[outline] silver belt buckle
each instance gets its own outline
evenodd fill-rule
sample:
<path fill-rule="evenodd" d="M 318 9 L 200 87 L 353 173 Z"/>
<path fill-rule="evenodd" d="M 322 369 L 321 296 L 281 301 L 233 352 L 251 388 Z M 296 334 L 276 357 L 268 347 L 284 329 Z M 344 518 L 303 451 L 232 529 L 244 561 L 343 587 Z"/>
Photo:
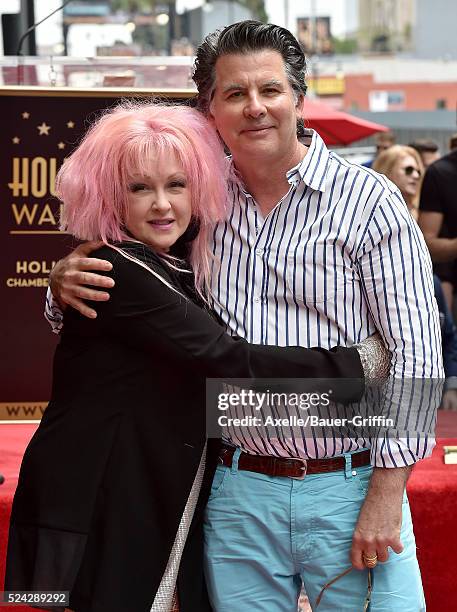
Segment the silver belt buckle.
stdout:
<path fill-rule="evenodd" d="M 298 480 L 302 480 L 305 478 L 307 471 L 307 460 L 299 458 L 294 458 L 295 461 L 299 461 L 302 462 L 302 473 L 300 476 L 296 477 L 289 477 L 292 479 Z"/>

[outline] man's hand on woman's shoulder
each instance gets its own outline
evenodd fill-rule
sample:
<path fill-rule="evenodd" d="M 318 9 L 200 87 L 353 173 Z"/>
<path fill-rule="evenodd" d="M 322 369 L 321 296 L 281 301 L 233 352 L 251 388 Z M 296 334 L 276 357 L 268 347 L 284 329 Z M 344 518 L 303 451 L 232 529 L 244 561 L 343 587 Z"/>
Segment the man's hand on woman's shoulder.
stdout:
<path fill-rule="evenodd" d="M 109 293 L 92 287 L 107 288 L 114 287 L 114 280 L 110 277 L 99 274 L 93 271 L 109 272 L 112 268 L 112 264 L 106 260 L 89 257 L 90 253 L 100 248 L 105 244 L 101 241 L 91 241 L 80 245 L 67 256 L 57 262 L 50 274 L 50 285 L 53 296 L 64 310 L 68 304 L 88 318 L 96 318 L 97 312 L 88 306 L 84 301 L 107 301 L 110 297 Z"/>

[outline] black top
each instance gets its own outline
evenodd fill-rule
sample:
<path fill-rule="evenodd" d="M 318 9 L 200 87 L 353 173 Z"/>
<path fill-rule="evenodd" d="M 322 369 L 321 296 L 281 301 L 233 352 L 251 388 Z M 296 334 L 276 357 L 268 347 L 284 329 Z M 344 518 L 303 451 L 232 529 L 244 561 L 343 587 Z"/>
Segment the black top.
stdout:
<path fill-rule="evenodd" d="M 420 209 L 425 211 L 442 213 L 445 217 L 444 220 L 448 227 L 451 237 L 457 236 L 457 197 L 456 193 L 457 175 L 457 150 L 455 150 L 430 165 L 425 174 L 421 191 Z"/>
<path fill-rule="evenodd" d="M 426 171 L 421 189 L 420 210 L 428 212 L 437 212 L 443 214 L 443 222 L 439 237 L 452 238 L 457 237 L 457 149 L 433 163 Z M 455 262 L 435 264 L 435 269 L 442 280 L 451 281 L 457 288 L 457 266 Z"/>
<path fill-rule="evenodd" d="M 124 242 L 122 249 L 145 264 L 145 268 L 107 246 L 91 255 L 112 261 L 115 284 L 108 302 L 96 304 L 98 318 L 90 321 L 71 308 L 65 313 L 63 333 L 55 354 L 52 399 L 25 453 L 12 510 L 5 590 L 71 591 L 70 607 L 80 612 L 148 612 L 165 569 L 181 516 L 194 480 L 205 441 L 205 377 L 295 377 L 362 378 L 363 374 L 357 350 L 344 348 L 326 350 L 251 345 L 239 338 L 231 337 L 210 314 L 176 291 L 186 291 L 180 274 L 144 245 Z M 201 546 L 198 542 L 183 560 L 186 575 L 180 578 L 181 612 L 204 610 Z M 351 399 L 358 400 L 363 390 L 361 384 Z"/>

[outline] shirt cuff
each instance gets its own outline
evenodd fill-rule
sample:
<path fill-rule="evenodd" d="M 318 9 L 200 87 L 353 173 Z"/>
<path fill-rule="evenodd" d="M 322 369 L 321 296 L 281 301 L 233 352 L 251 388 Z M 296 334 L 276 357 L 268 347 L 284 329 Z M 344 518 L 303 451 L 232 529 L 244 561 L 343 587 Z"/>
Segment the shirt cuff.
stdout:
<path fill-rule="evenodd" d="M 63 312 L 58 303 L 55 299 L 49 287 L 46 296 L 44 316 L 48 322 L 51 326 L 53 333 L 60 334 L 63 327 Z"/>
<path fill-rule="evenodd" d="M 401 438 L 390 437 L 388 433 L 380 437 L 371 440 L 371 464 L 373 467 L 390 468 L 396 468 L 410 466 L 421 460 L 430 456 L 436 443 L 434 436 L 414 433 L 411 437 Z"/>

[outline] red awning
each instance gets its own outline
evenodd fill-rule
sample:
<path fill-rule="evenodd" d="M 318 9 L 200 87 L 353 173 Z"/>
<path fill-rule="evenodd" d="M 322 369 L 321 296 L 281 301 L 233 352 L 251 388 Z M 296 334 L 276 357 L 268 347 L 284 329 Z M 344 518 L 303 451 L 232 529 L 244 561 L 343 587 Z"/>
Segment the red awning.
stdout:
<path fill-rule="evenodd" d="M 386 126 L 363 119 L 357 117 L 345 112 L 335 110 L 323 102 L 305 98 L 303 115 L 305 126 L 316 130 L 327 145 L 345 145 L 367 137 L 375 133 L 390 130 Z"/>

